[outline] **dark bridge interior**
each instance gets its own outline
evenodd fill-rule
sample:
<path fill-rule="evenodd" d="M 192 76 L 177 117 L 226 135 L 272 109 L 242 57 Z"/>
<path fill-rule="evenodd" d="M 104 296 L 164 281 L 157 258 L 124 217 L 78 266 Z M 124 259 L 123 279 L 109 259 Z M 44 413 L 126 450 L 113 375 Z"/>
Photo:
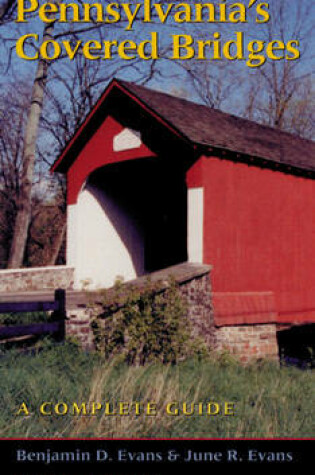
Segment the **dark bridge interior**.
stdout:
<path fill-rule="evenodd" d="M 315 359 L 315 324 L 310 324 L 306 325 L 298 326 L 285 330 L 279 331 L 277 334 L 280 358 L 281 363 L 289 365 L 294 365 L 303 368 L 307 368 L 314 367 Z"/>
<path fill-rule="evenodd" d="M 187 261 L 187 191 L 184 170 L 182 173 L 176 166 L 173 170 L 170 164 L 158 159 L 146 158 L 144 159 L 134 160 L 106 166 L 90 175 L 89 182 L 106 191 L 132 219 L 142 231 L 144 238 L 144 255 L 145 273 L 151 272 L 183 262 Z M 124 229 L 116 228 L 126 245 L 126 236 L 124 236 Z"/>

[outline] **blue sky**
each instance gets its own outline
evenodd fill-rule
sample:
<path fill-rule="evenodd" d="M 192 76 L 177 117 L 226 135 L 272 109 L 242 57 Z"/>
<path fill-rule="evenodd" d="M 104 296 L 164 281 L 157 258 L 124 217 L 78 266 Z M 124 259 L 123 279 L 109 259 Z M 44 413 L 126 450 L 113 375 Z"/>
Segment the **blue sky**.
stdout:
<path fill-rule="evenodd" d="M 266 36 L 267 32 L 267 25 L 258 25 L 251 21 L 245 25 L 192 24 L 188 25 L 176 25 L 171 20 L 167 25 L 155 24 L 145 25 L 138 23 L 132 32 L 124 32 L 122 27 L 105 25 L 106 39 L 112 39 L 118 36 L 131 39 L 147 38 L 151 31 L 157 31 L 162 45 L 170 43 L 170 35 L 183 33 L 192 35 L 196 38 L 204 38 L 212 39 L 212 33 L 219 30 L 225 40 L 234 39 L 236 31 L 245 30 L 247 41 Z M 14 47 L 16 38 L 26 33 L 37 33 L 41 35 L 43 24 L 39 19 L 35 18 L 27 23 L 19 24 L 14 23 L 1 27 L 1 33 L 0 54 L 2 59 L 0 65 L 0 79 L 3 87 L 8 81 L 18 87 L 20 81 L 31 85 L 36 67 L 36 61 L 27 61 L 17 58 Z M 294 38 L 294 30 L 299 20 L 299 14 L 303 12 L 304 22 L 300 25 L 302 34 L 301 49 L 306 51 L 298 62 L 296 73 L 302 75 L 309 73 L 314 64 L 311 52 L 314 48 L 314 38 L 310 34 L 314 11 L 309 0 L 284 0 L 285 10 L 283 21 L 283 34 L 286 41 Z M 237 114 L 243 104 L 247 91 L 249 80 L 255 79 L 258 70 L 248 68 L 243 62 L 230 62 L 227 66 L 228 70 L 222 69 L 223 64 L 208 61 L 207 67 L 209 76 L 220 79 L 222 86 L 229 85 L 229 81 L 233 79 L 236 83 L 220 106 L 228 112 Z M 147 83 L 150 87 L 174 94 L 182 95 L 187 98 L 201 102 L 200 98 L 193 88 L 189 74 L 186 74 L 184 69 L 178 66 L 173 61 L 159 60 L 155 66 L 159 72 Z M 121 78 L 133 81 L 146 77 L 151 65 L 144 61 L 129 63 L 125 61 L 118 75 Z M 68 96 L 62 89 L 59 82 L 54 80 L 54 67 L 59 73 L 71 69 L 71 62 L 66 58 L 57 62 L 50 68 L 49 87 L 61 96 L 64 94 L 65 108 L 67 107 Z M 115 71 L 115 61 L 103 61 L 99 73 L 99 77 L 111 78 L 111 71 Z M 69 26 L 57 24 L 54 31 L 58 33 Z M 93 39 L 98 33 L 93 34 L 87 33 L 84 39 Z M 277 0 L 270 0 L 271 9 L 276 5 Z M 105 87 L 106 82 L 99 86 L 98 93 Z M 274 39 L 279 39 L 279 27 L 278 32 L 274 35 Z M 184 66 L 192 65 L 192 62 L 186 61 Z M 280 19 L 273 16 L 275 24 Z M 7 69 L 9 56 L 12 61 Z M 277 67 L 281 66 L 278 62 Z"/>
<path fill-rule="evenodd" d="M 234 32 L 245 28 L 247 39 L 258 38 L 266 32 L 267 25 L 258 25 L 250 21 L 248 25 L 230 25 L 206 24 L 200 25 L 190 24 L 176 25 L 170 20 L 167 25 L 145 25 L 138 23 L 132 32 L 122 35 L 131 39 L 141 36 L 147 38 L 150 31 L 158 31 L 161 43 L 170 42 L 170 34 L 176 34 L 184 32 L 198 38 L 200 33 L 207 36 L 211 39 L 213 31 L 218 31 L 222 32 L 222 37 L 229 39 L 234 39 Z M 23 60 L 17 57 L 14 49 L 15 39 L 21 35 L 29 33 L 36 33 L 41 34 L 43 27 L 43 23 L 36 18 L 28 23 L 19 24 L 11 24 L 7 27 L 1 27 L 1 37 L 6 40 L 0 43 L 0 51 L 2 59 L 1 71 L 1 81 L 7 81 L 11 75 L 17 79 L 25 76 L 28 77 L 34 75 L 35 62 Z M 307 7 L 309 14 L 307 20 L 303 26 L 304 33 L 308 32 L 314 15 L 314 9 L 311 10 L 313 4 L 308 0 L 285 0 L 286 10 L 284 17 L 284 34 L 287 39 L 291 39 L 297 18 L 298 13 Z M 118 24 L 113 26 L 106 26 L 106 38 L 110 39 L 121 33 L 122 28 L 117 29 Z M 301 68 L 307 70 L 311 67 L 312 59 L 309 53 L 306 58 L 303 57 L 299 62 Z M 302 48 L 303 50 L 307 43 L 309 52 L 314 48 L 314 39 L 309 34 L 302 41 Z M 10 57 L 14 66 L 10 71 L 8 76 L 4 59 Z M 246 66 L 234 63 L 237 69 L 240 65 L 244 75 L 252 73 Z M 169 75 L 172 76 L 173 72 L 168 61 L 167 67 L 162 66 L 163 72 L 167 75 L 166 69 L 169 68 Z M 124 72 L 124 76 L 133 78 L 134 74 L 126 68 Z M 55 28 L 57 32 L 69 26 L 57 24 Z M 279 0 L 271 0 L 270 4 L 271 8 Z M 85 36 L 93 39 L 94 34 L 89 34 Z M 247 4 L 247 0 L 241 3 Z M 169 82 L 172 84 L 172 77 Z M 219 0 L 220 4 L 224 0 Z M 94 0 L 90 0 L 93 4 Z M 274 17 L 274 21 L 278 20 Z"/>

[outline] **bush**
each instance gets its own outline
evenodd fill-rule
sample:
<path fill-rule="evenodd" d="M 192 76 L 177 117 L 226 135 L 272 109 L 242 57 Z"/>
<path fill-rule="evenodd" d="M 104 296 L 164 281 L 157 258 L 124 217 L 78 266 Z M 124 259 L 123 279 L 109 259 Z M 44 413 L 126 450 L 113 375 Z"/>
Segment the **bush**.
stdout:
<path fill-rule="evenodd" d="M 148 278 L 144 287 L 140 290 L 130 285 L 124 285 L 120 282 L 116 283 L 113 297 L 111 293 L 110 302 L 105 291 L 102 305 L 104 312 L 93 319 L 92 326 L 94 331 L 96 347 L 105 354 L 106 358 L 119 354 L 123 360 L 130 364 L 139 365 L 158 360 L 164 364 L 173 364 L 189 356 L 204 355 L 206 351 L 205 343 L 192 337 L 191 326 L 187 314 L 187 307 L 174 280 L 170 278 L 168 287 L 163 292 L 158 284 L 153 285 Z"/>

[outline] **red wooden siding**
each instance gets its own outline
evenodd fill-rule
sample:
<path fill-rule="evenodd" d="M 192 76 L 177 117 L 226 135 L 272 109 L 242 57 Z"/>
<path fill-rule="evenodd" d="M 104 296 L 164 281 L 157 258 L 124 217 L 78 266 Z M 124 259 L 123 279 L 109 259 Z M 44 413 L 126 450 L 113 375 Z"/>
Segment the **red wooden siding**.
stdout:
<path fill-rule="evenodd" d="M 315 261 L 315 181 L 299 177 L 230 161 L 213 158 L 207 159 L 203 157 L 190 173 L 187 182 L 195 186 L 198 167 L 202 170 L 202 175 L 196 181 L 204 186 L 204 262 L 213 265 L 213 288 L 215 292 L 274 292 L 276 309 L 279 322 L 315 321 L 315 290 L 314 283 Z"/>
<path fill-rule="evenodd" d="M 95 170 L 107 164 L 119 162 L 138 158 L 142 158 L 155 155 L 143 144 L 139 148 L 117 152 L 113 152 L 113 138 L 123 130 L 123 126 L 110 116 L 108 116 L 82 150 L 70 168 L 67 174 L 68 186 L 68 204 L 72 204 L 76 203 L 79 192 L 87 177 Z"/>

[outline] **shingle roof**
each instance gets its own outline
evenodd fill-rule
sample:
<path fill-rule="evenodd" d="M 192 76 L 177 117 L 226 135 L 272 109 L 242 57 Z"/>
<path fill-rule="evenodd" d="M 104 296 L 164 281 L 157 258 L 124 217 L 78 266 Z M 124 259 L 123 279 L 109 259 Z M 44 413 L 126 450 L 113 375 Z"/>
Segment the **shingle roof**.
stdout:
<path fill-rule="evenodd" d="M 259 165 L 264 161 L 264 166 L 280 167 L 288 172 L 297 173 L 313 177 L 315 170 L 315 142 L 266 126 L 199 104 L 125 81 L 113 79 L 100 98 L 53 165 L 51 171 L 65 172 L 73 162 L 84 145 L 94 133 L 109 111 L 108 107 L 109 99 L 114 109 L 118 96 L 119 101 L 128 99 L 141 106 L 151 116 L 161 122 L 175 133 L 196 147 L 202 147 L 201 153 L 211 154 L 211 152 L 225 153 L 226 158 L 235 154 L 239 154 L 239 159 L 245 161 L 252 160 Z M 121 114 L 126 109 L 120 101 L 117 107 Z M 145 120 L 140 127 L 146 127 Z M 129 117 L 132 122 L 133 116 Z"/>
<path fill-rule="evenodd" d="M 315 171 L 315 142 L 266 126 L 199 104 L 128 82 L 119 80 L 117 82 L 143 102 L 147 106 L 177 129 L 182 134 L 194 144 L 228 150 L 255 157 L 307 170 Z"/>

